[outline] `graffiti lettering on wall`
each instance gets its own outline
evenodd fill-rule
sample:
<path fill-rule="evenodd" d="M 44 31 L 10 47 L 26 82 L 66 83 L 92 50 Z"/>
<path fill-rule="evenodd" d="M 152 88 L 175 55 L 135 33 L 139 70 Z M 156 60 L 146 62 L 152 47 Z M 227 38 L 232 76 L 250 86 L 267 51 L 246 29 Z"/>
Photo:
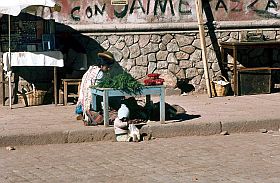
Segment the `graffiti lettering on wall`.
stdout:
<path fill-rule="evenodd" d="M 175 11 L 179 12 L 182 15 L 188 15 L 192 14 L 192 11 L 190 5 L 187 1 L 188 0 L 178 0 L 178 5 L 176 11 L 172 0 L 154 0 L 153 4 L 152 6 L 151 0 L 147 0 L 145 4 L 143 4 L 142 0 L 132 0 L 129 4 L 124 6 L 119 10 L 116 9 L 109 4 L 103 3 L 105 4 L 95 4 L 92 6 L 87 6 L 84 13 L 85 13 L 86 17 L 90 19 L 91 18 L 98 15 L 104 15 L 106 11 L 110 10 L 109 11 L 113 8 L 114 16 L 118 18 L 123 18 L 128 15 L 131 15 L 135 13 L 140 13 L 146 15 L 151 15 L 155 16 L 160 15 L 170 14 L 175 17 Z M 71 17 L 76 21 L 80 21 L 82 12 L 80 11 L 83 11 L 81 7 L 82 6 L 75 6 L 71 11 Z"/>
<path fill-rule="evenodd" d="M 101 1 L 83 0 L 88 2 L 83 5 L 77 5 L 72 7 L 70 13 L 71 19 L 75 21 L 96 21 L 109 22 L 116 19 L 121 19 L 125 22 L 169 22 L 191 21 L 196 21 L 195 8 L 194 0 L 129 0 L 129 4 L 122 6 L 113 6 L 107 1 L 103 3 L 98 3 Z M 279 11 L 278 0 L 213 0 L 209 2 L 213 14 L 216 20 L 248 20 L 266 18 L 273 18 L 278 17 Z"/>
<path fill-rule="evenodd" d="M 263 10 L 268 11 L 269 8 L 277 9 L 277 2 L 276 4 L 275 0 L 267 0 L 266 6 L 261 9 L 257 9 L 259 8 L 255 6 L 259 5 L 257 3 L 261 1 L 259 0 L 254 0 L 253 2 L 249 4 L 246 8 L 248 8 L 254 10 Z M 231 11 L 238 12 L 243 11 L 242 6 L 242 1 L 240 0 L 230 0 L 231 3 L 232 1 L 232 6 L 230 10 Z M 225 0 L 218 0 L 217 5 L 216 3 L 215 11 L 218 11 L 220 9 L 225 9 L 223 10 L 227 11 L 229 10 L 227 4 L 226 6 Z"/>
<path fill-rule="evenodd" d="M 215 7 L 211 6 L 214 11 L 216 16 L 223 15 L 227 15 L 229 20 L 248 20 L 252 19 L 273 18 L 278 18 L 280 17 L 278 4 L 278 0 L 217 0 L 215 6 L 213 3 L 211 4 Z"/>

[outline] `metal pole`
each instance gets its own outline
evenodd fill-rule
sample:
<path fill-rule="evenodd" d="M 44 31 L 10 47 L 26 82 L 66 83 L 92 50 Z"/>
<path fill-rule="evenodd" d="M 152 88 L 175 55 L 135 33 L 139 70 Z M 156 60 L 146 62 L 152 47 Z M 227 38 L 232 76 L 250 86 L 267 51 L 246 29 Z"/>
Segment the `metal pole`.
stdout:
<path fill-rule="evenodd" d="M 202 14 L 202 0 L 195 0 L 196 7 L 196 11 L 198 22 L 199 30 L 200 40 L 202 52 L 202 59 L 204 67 L 204 74 L 206 82 L 207 91 L 209 98 L 212 98 L 212 94 L 211 89 L 209 77 L 208 64 L 206 57 L 206 46 L 205 37 L 204 26 Z"/>

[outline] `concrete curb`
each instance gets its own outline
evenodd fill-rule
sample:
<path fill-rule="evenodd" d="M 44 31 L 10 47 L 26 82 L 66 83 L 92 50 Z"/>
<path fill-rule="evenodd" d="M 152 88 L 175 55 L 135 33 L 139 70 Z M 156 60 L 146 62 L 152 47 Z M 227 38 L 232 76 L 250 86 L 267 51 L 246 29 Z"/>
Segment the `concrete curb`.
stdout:
<path fill-rule="evenodd" d="M 228 133 L 256 132 L 260 129 L 264 129 L 278 131 L 280 126 L 280 119 L 266 119 L 268 120 L 244 121 L 220 122 L 177 122 L 165 124 L 161 124 L 157 122 L 145 125 L 140 129 L 141 134 L 145 135 L 149 139 L 153 137 L 156 138 L 166 138 L 178 136 L 196 136 L 203 135 L 203 136 L 219 134 L 223 131 L 228 131 Z M 32 145 L 54 144 L 71 143 L 94 142 L 101 141 L 115 141 L 114 129 L 112 127 L 106 128 L 102 127 L 98 128 L 94 127 L 90 127 L 84 130 L 59 131 L 45 132 L 38 133 L 4 135 L 0 136 L 0 146 L 9 146 Z"/>
<path fill-rule="evenodd" d="M 176 123 L 157 125 L 151 125 L 143 126 L 143 129 L 141 129 L 141 133 L 146 133 L 153 137 L 158 138 L 166 138 L 178 136 L 194 136 L 205 135 L 203 136 L 218 134 L 221 132 L 221 126 L 219 122 L 211 123 L 206 123 L 198 122 L 200 123 L 190 122 L 183 122 L 181 123 Z"/>
<path fill-rule="evenodd" d="M 32 145 L 52 144 L 57 144 L 66 143 L 67 135 L 67 133 L 62 131 L 51 131 L 53 132 L 36 133 L 22 134 L 18 134 L 4 135 L 0 136 L 0 146 L 5 146 Z"/>
<path fill-rule="evenodd" d="M 278 131 L 280 128 L 280 119 L 266 119 L 264 120 L 246 121 L 223 122 L 221 126 L 222 126 L 222 131 L 227 131 L 231 133 L 252 132 L 256 132 L 260 130 L 258 129 L 265 129 L 269 130 Z"/>

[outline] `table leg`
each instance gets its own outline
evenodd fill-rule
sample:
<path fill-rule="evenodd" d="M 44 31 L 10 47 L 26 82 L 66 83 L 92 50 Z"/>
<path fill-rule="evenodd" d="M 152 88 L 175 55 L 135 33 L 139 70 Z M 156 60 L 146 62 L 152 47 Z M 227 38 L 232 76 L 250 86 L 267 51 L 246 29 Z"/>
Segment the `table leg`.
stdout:
<path fill-rule="evenodd" d="M 54 102 L 56 106 L 57 104 L 57 74 L 56 67 L 54 67 Z"/>
<path fill-rule="evenodd" d="M 151 101 L 151 95 L 146 95 L 146 104 L 149 104 Z"/>
<path fill-rule="evenodd" d="M 107 127 L 109 126 L 109 113 L 108 109 L 109 111 L 108 96 L 108 91 L 105 90 L 103 93 L 103 107 L 102 105 L 103 109 L 104 121 L 104 126 Z"/>
<path fill-rule="evenodd" d="M 68 93 L 67 95 L 68 89 L 68 85 L 66 81 L 63 81 L 63 85 L 64 91 L 63 90 L 64 96 L 64 104 L 66 107 L 67 103 L 67 97 Z"/>
<path fill-rule="evenodd" d="M 92 109 L 95 111 L 97 111 L 97 95 L 93 94 L 92 95 L 92 104 L 91 102 L 92 106 Z"/>
<path fill-rule="evenodd" d="M 165 92 L 164 87 L 161 87 L 160 92 L 160 121 L 163 125 L 165 122 Z"/>
<path fill-rule="evenodd" d="M 269 70 L 269 93 L 271 93 L 272 85 L 272 81 L 271 83 L 272 77 L 271 79 L 272 75 L 272 70 Z"/>

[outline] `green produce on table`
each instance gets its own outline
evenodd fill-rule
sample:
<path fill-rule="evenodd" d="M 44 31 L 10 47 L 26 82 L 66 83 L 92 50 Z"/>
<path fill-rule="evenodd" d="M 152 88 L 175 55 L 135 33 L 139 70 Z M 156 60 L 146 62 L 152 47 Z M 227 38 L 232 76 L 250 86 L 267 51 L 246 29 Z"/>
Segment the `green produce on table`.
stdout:
<path fill-rule="evenodd" d="M 123 73 L 113 76 L 110 75 L 110 73 L 106 73 L 104 76 L 98 83 L 95 87 L 106 88 L 111 88 L 121 90 L 127 93 L 132 94 L 137 94 L 141 93 L 141 91 L 144 85 L 142 84 L 134 78 L 128 73 L 127 72 L 123 72 Z"/>

